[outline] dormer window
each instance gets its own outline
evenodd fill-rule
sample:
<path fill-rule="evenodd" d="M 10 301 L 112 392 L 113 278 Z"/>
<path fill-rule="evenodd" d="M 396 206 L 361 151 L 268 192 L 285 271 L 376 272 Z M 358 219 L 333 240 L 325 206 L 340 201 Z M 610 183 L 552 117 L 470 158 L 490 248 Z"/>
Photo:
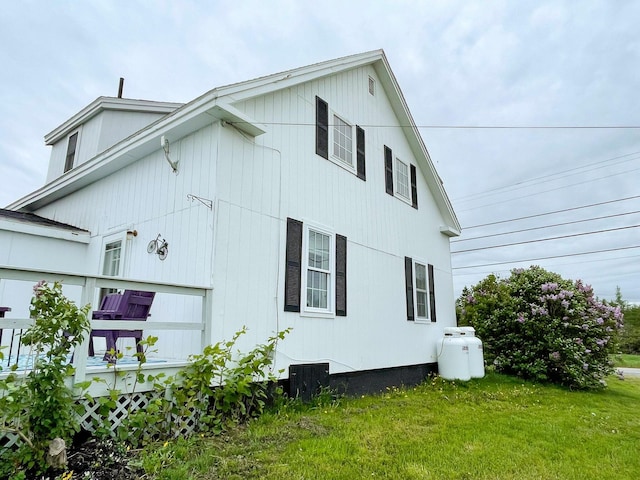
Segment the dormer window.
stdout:
<path fill-rule="evenodd" d="M 64 170 L 65 173 L 73 168 L 74 161 L 77 147 L 78 132 L 76 132 L 70 136 L 68 140 L 68 144 Z"/>

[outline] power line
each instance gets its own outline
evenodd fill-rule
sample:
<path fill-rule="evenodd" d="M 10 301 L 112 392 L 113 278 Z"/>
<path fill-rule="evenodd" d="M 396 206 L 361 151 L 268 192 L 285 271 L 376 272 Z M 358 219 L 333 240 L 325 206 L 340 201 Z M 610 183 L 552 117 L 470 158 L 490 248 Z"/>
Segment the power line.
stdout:
<path fill-rule="evenodd" d="M 566 189 L 566 188 L 596 181 L 620 175 L 624 173 L 634 172 L 635 171 L 640 170 L 640 168 L 634 169 L 616 173 L 609 175 L 587 180 L 571 184 L 561 186 L 554 188 L 517 197 L 501 201 L 495 202 L 489 204 L 485 204 L 469 208 L 460 209 L 459 211 L 469 211 L 490 206 L 497 205 L 512 201 L 530 197 L 554 191 Z"/>
<path fill-rule="evenodd" d="M 574 221 L 541 226 L 509 231 L 510 232 L 504 232 L 486 235 L 467 238 L 458 238 L 450 240 L 450 243 L 456 243 L 474 240 L 489 238 L 537 230 L 575 224 L 623 216 L 640 213 L 640 209 L 635 211 L 609 215 Z"/>
<path fill-rule="evenodd" d="M 586 205 L 553 211 L 510 219 L 498 221 L 475 225 L 463 227 L 463 230 L 465 230 L 487 226 L 495 225 L 505 223 L 543 216 L 571 211 L 614 203 L 640 198 L 640 195 L 634 195 L 636 196 L 627 197 L 619 199 L 602 202 Z"/>
<path fill-rule="evenodd" d="M 493 195 L 502 190 L 511 191 L 514 189 L 529 183 L 534 184 L 539 183 L 538 180 L 542 181 L 549 178 L 559 176 L 557 179 L 564 178 L 569 175 L 558 176 L 579 170 L 585 170 L 581 173 L 584 173 L 633 160 L 637 160 L 637 158 L 628 158 L 610 165 L 601 165 L 586 171 L 586 167 L 589 167 L 609 162 L 631 156 L 640 154 L 640 152 L 631 152 L 633 153 L 626 154 L 595 162 L 564 170 L 558 172 L 521 181 L 509 185 L 505 185 L 484 191 L 451 199 L 457 201 L 471 201 L 469 199 Z"/>
<path fill-rule="evenodd" d="M 631 258 L 636 258 L 640 257 L 640 255 L 626 255 L 626 256 L 610 258 L 604 258 L 592 260 L 580 260 L 579 263 L 581 265 L 589 263 L 604 262 L 611 262 L 617 260 L 625 260 Z M 471 276 L 484 275 L 499 272 L 509 272 L 511 268 L 505 268 L 505 269 L 481 272 L 463 273 L 455 274 L 459 277 L 464 276 Z M 554 263 L 547 265 L 550 267 L 569 266 L 578 264 L 578 262 L 566 262 L 564 263 Z M 520 261 L 507 262 L 510 263 L 517 263 L 522 262 Z M 531 261 L 529 260 L 522 260 L 523 263 L 525 261 Z M 468 268 L 466 267 L 458 267 L 461 268 Z"/>
<path fill-rule="evenodd" d="M 540 239 L 531 240 L 509 243 L 505 244 L 474 248 L 463 250 L 451 251 L 451 254 L 457 254 L 490 249 L 511 246 L 535 243 L 541 242 L 575 237 L 609 232 L 623 230 L 640 227 L 640 225 L 634 225 L 630 226 L 620 227 L 588 232 L 551 237 Z"/>
<path fill-rule="evenodd" d="M 559 255 L 542 257 L 527 259 L 519 260 L 515 260 L 474 265 L 457 267 L 452 267 L 452 270 L 456 270 L 472 268 L 484 267 L 488 266 L 501 265 L 534 261 L 549 259 L 569 257 L 616 251 L 628 250 L 631 249 L 640 248 L 640 244 L 635 246 L 623 247 L 609 249 L 597 250 L 593 251 Z"/>

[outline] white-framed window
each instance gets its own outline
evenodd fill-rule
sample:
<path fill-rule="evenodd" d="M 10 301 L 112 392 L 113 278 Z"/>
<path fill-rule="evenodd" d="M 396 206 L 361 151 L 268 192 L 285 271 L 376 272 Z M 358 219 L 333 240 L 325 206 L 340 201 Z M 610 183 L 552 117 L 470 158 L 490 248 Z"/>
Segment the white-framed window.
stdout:
<path fill-rule="evenodd" d="M 335 279 L 335 258 L 334 233 L 320 227 L 305 224 L 303 242 L 303 282 L 302 286 L 303 300 L 303 312 L 333 316 L 335 309 L 335 295 L 334 291 Z"/>
<path fill-rule="evenodd" d="M 400 159 L 396 157 L 395 162 L 395 193 L 404 199 L 409 201 L 411 197 L 410 191 L 409 170 L 409 166 Z"/>
<path fill-rule="evenodd" d="M 429 292 L 428 285 L 427 266 L 416 261 L 414 264 L 414 291 L 416 310 L 416 316 L 418 320 L 429 320 Z"/>
<path fill-rule="evenodd" d="M 407 320 L 426 323 L 426 322 L 436 322 L 436 303 L 434 279 L 434 269 L 433 265 L 410 257 L 405 257 L 404 261 L 405 265 L 405 284 Z"/>
<path fill-rule="evenodd" d="M 67 150 L 65 159 L 64 172 L 65 173 L 73 168 L 77 150 L 78 149 L 78 145 L 79 131 L 75 131 L 75 132 L 68 136 Z"/>
<path fill-rule="evenodd" d="M 368 90 L 370 95 L 375 96 L 375 81 L 370 75 L 368 78 Z"/>
<path fill-rule="evenodd" d="M 352 169 L 354 168 L 354 129 L 352 125 L 334 113 L 333 115 L 332 140 L 332 156 Z"/>
<path fill-rule="evenodd" d="M 103 239 L 100 272 L 102 275 L 116 277 L 123 277 L 125 272 L 126 236 L 126 232 L 120 232 L 115 234 L 106 236 Z M 100 291 L 100 302 L 107 293 L 113 293 L 118 289 L 108 288 L 102 288 Z"/>

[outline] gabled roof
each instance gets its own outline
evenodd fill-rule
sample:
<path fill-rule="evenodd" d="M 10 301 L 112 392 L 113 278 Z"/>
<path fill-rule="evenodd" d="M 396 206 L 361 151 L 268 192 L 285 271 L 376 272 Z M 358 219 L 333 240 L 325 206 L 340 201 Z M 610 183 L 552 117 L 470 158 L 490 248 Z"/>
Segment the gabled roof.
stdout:
<path fill-rule="evenodd" d="M 460 225 L 407 105 L 398 83 L 393 74 L 383 50 L 374 51 L 348 56 L 213 89 L 170 113 L 46 185 L 10 205 L 14 209 L 34 210 L 100 179 L 122 168 L 132 162 L 160 148 L 160 139 L 163 135 L 172 142 L 217 120 L 225 120 L 254 137 L 266 132 L 267 128 L 237 109 L 233 105 L 240 101 L 360 67 L 370 65 L 376 72 L 415 156 L 421 171 L 445 220 L 445 224 L 440 231 L 449 236 L 460 235 Z"/>

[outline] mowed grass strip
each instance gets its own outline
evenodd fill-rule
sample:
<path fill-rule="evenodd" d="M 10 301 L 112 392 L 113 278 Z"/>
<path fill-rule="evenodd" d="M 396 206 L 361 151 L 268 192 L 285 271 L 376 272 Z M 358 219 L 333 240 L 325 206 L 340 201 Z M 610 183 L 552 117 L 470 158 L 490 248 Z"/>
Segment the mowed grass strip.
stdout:
<path fill-rule="evenodd" d="M 170 454 L 156 477 L 164 479 L 344 479 L 375 478 L 406 479 L 640 479 L 640 418 L 640 379 L 619 380 L 611 376 L 608 389 L 600 392 L 569 391 L 558 387 L 538 385 L 491 373 L 483 379 L 464 383 L 432 379 L 413 389 L 393 389 L 379 395 L 320 402 L 310 406 L 289 404 L 227 435 L 174 442 L 165 447 Z"/>
<path fill-rule="evenodd" d="M 615 354 L 612 359 L 616 367 L 621 367 L 636 368 L 640 368 L 640 355 L 624 354 Z"/>

